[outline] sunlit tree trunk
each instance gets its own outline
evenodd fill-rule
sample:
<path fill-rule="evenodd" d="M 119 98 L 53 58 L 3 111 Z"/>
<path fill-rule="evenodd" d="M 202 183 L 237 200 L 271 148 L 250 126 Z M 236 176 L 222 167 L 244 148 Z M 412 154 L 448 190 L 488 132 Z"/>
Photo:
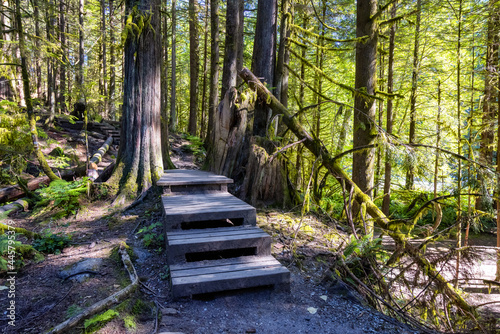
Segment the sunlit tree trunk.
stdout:
<path fill-rule="evenodd" d="M 199 86 L 198 82 L 199 70 L 199 46 L 198 11 L 198 5 L 196 0 L 189 0 L 189 29 L 190 51 L 190 99 L 189 116 L 188 131 L 191 135 L 196 136 L 197 132 L 198 104 L 198 94 Z"/>
<path fill-rule="evenodd" d="M 110 69 L 109 94 L 108 98 L 109 104 L 109 113 L 112 120 L 116 119 L 116 112 L 114 100 L 115 100 L 116 80 L 116 64 L 115 45 L 114 22 L 113 23 L 114 17 L 114 0 L 109 0 L 109 28 L 110 34 L 109 32 L 110 44 L 110 61 L 109 65 Z"/>
<path fill-rule="evenodd" d="M 289 45 L 288 39 L 291 33 L 290 26 L 292 22 L 292 10 L 293 8 L 290 4 L 290 0 L 283 0 L 281 6 L 282 14 L 280 28 L 280 41 L 279 46 L 275 81 L 276 95 L 282 104 L 286 107 L 288 106 L 288 82 L 289 74 L 286 66 L 289 63 L 290 53 L 288 49 Z"/>
<path fill-rule="evenodd" d="M 101 34 L 102 56 L 102 95 L 104 100 L 103 103 L 103 117 L 108 119 L 108 112 L 109 108 L 108 103 L 109 103 L 108 99 L 107 72 L 107 55 L 106 32 L 106 0 L 101 0 Z"/>
<path fill-rule="evenodd" d="M 205 138 L 206 131 L 207 125 L 207 113 L 208 109 L 207 92 L 208 67 L 208 35 L 210 12 L 210 6 L 207 1 L 205 12 L 204 37 L 203 65 L 202 95 L 201 107 L 200 138 Z"/>
<path fill-rule="evenodd" d="M 176 0 L 172 0 L 171 16 L 172 20 L 172 47 L 171 51 L 172 53 L 171 60 L 172 64 L 171 75 L 171 91 L 169 125 L 169 130 L 175 133 L 177 130 L 177 126 L 178 122 L 176 108 L 176 46 Z"/>
<path fill-rule="evenodd" d="M 40 46 L 40 26 L 39 22 L 40 18 L 39 9 L 39 0 L 33 0 L 34 11 L 35 29 L 35 38 L 34 40 L 36 53 L 41 51 Z M 41 70 L 40 57 L 35 57 L 35 64 L 36 84 L 36 88 L 37 98 L 41 100 L 42 94 L 42 79 Z"/>
<path fill-rule="evenodd" d="M 367 36 L 369 37 L 365 41 L 356 43 L 355 90 L 361 90 L 371 95 L 375 95 L 376 84 L 378 31 L 377 26 L 372 17 L 377 11 L 377 0 L 357 0 L 357 13 L 356 34 L 357 38 Z M 356 94 L 354 101 L 354 108 L 353 147 L 359 147 L 372 144 L 376 136 L 375 121 L 375 116 L 376 106 L 373 98 L 365 97 L 360 94 Z M 352 176 L 353 180 L 359 187 L 364 192 L 371 197 L 373 185 L 374 149 L 367 149 L 353 154 L 353 167 Z"/>
<path fill-rule="evenodd" d="M 131 15 L 134 23 L 141 18 L 150 18 L 150 25 L 144 25 L 140 35 L 128 33 L 124 48 L 124 95 L 120 147 L 114 172 L 108 183 L 118 188 L 118 195 L 114 203 L 120 205 L 127 199 L 143 193 L 160 178 L 163 172 L 160 125 L 161 90 L 160 70 L 161 66 L 161 40 L 159 16 L 160 0 L 143 0 L 138 3 L 133 0 L 126 0 L 126 14 Z M 137 5 L 137 11 L 131 10 Z"/>
<path fill-rule="evenodd" d="M 410 100 L 410 118 L 409 141 L 410 145 L 415 143 L 416 139 L 416 119 L 417 115 L 416 110 L 416 104 L 418 83 L 419 67 L 420 67 L 419 60 L 420 29 L 421 21 L 421 0 L 417 0 L 417 5 L 416 20 L 413 57 L 412 78 L 412 82 Z M 406 177 L 406 188 L 413 191 L 414 185 L 414 168 L 413 163 L 410 163 L 408 171 Z"/>
<path fill-rule="evenodd" d="M 84 37 L 85 39 L 84 30 L 84 0 L 79 0 L 79 8 L 78 12 L 79 18 L 79 54 L 77 70 L 77 85 L 79 92 L 79 96 L 80 102 L 85 103 L 85 97 L 83 93 L 84 75 Z"/>
<path fill-rule="evenodd" d="M 61 113 L 66 113 L 67 110 L 65 101 L 66 89 L 66 65 L 68 60 L 67 56 L 66 33 L 66 12 L 67 8 L 65 0 L 60 0 L 59 5 L 59 31 L 60 39 L 62 54 L 61 56 L 62 62 L 59 69 L 59 86 L 58 92 L 59 94 L 58 99 L 59 109 Z"/>

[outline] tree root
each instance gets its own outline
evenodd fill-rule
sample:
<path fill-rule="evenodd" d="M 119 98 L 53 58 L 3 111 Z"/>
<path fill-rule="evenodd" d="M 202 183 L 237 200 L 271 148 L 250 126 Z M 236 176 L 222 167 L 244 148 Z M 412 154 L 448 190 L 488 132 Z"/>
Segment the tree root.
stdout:
<path fill-rule="evenodd" d="M 112 305 L 120 302 L 127 298 L 131 293 L 135 291 L 139 284 L 138 276 L 125 247 L 121 245 L 119 251 L 122 261 L 129 274 L 131 282 L 127 287 L 104 299 L 92 305 L 79 314 L 69 319 L 58 325 L 45 334 L 50 334 L 61 333 L 73 327 L 81 321 L 91 316 L 108 308 Z"/>
<path fill-rule="evenodd" d="M 7 231 L 15 231 L 15 233 L 19 233 L 25 235 L 27 238 L 32 239 L 37 239 L 41 236 L 37 233 L 27 230 L 23 228 L 10 226 L 2 223 L 0 223 L 0 235 L 4 234 Z"/>

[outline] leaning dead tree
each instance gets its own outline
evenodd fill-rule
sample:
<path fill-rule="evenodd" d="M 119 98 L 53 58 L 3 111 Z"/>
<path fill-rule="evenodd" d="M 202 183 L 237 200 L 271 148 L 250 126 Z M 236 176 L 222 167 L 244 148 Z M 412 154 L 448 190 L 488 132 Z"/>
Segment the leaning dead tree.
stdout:
<path fill-rule="evenodd" d="M 366 211 L 374 220 L 377 225 L 388 235 L 392 237 L 398 247 L 397 253 L 406 253 L 419 268 L 427 275 L 430 280 L 434 281 L 443 294 L 447 296 L 454 304 L 466 312 L 474 314 L 476 312 L 441 274 L 433 264 L 422 254 L 418 248 L 410 243 L 407 236 L 399 231 L 396 227 L 392 225 L 387 217 L 357 185 L 352 180 L 330 154 L 322 142 L 317 138 L 312 136 L 299 122 L 297 118 L 279 102 L 276 98 L 260 81 L 250 70 L 243 68 L 239 74 L 242 78 L 267 104 L 271 108 L 273 115 L 282 115 L 282 119 L 285 124 L 295 135 L 299 140 L 303 140 L 303 145 L 315 155 L 346 190 L 348 193 L 352 193 L 352 199 L 361 205 L 366 206 Z"/>

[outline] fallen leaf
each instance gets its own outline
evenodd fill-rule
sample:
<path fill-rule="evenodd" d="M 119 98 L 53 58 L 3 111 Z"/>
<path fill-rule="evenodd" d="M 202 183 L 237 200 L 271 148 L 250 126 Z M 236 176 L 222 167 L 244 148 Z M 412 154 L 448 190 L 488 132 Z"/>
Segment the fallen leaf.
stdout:
<path fill-rule="evenodd" d="M 316 314 L 317 312 L 317 308 L 312 307 L 310 307 L 308 308 L 307 309 L 310 314 Z"/>
<path fill-rule="evenodd" d="M 319 297 L 325 301 L 327 301 L 328 297 L 326 295 L 323 295 Z"/>

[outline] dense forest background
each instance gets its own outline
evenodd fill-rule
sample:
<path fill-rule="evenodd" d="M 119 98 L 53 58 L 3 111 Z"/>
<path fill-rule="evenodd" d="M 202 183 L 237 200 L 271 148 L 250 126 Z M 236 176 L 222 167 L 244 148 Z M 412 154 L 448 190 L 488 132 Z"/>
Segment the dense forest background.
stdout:
<path fill-rule="evenodd" d="M 38 128 L 40 137 L 55 118 L 121 121 L 123 139 L 128 128 L 130 86 L 128 60 L 158 56 L 159 63 L 161 128 L 152 132 L 161 142 L 164 168 L 173 167 L 168 157 L 168 133 L 180 133 L 197 142 L 196 151 L 205 161 L 205 168 L 235 178 L 235 193 L 253 203 L 298 208 L 302 215 L 310 211 L 344 222 L 357 241 L 373 239 L 373 222 L 387 228 L 397 244 L 415 237 L 426 238 L 425 244 L 445 236 L 453 239 L 457 250 L 468 245 L 469 233 L 495 232 L 500 166 L 497 161 L 500 144 L 500 57 L 500 0 L 469 1 L 399 0 L 386 1 L 300 0 L 155 1 L 69 0 L 2 0 L 0 15 L 0 124 L 1 184 L 16 184 L 27 167 L 33 148 L 33 125 L 26 116 L 28 100 L 37 115 L 44 115 L 45 125 Z M 287 113 L 279 112 L 276 102 L 254 95 L 236 73 L 247 67 L 261 79 Z M 219 141 L 222 131 L 235 129 L 240 144 L 226 142 L 222 150 Z M 419 256 L 411 255 L 423 271 L 436 272 Z M 154 167 L 149 180 L 139 182 L 139 194 L 155 181 Z M 448 297 L 469 311 L 450 288 L 443 288 Z M 252 112 L 238 113 L 249 100 L 252 105 Z M 233 115 L 226 129 L 222 115 Z M 302 128 L 291 126 L 285 118 L 296 120 Z M 118 161 L 126 161 L 126 152 L 118 152 Z M 388 261 L 399 261 L 399 252 Z M 457 281 L 460 255 L 456 259 Z M 500 261 L 495 278 L 500 279 Z M 307 139 L 296 134 L 308 132 Z M 157 53 L 142 53 L 149 48 Z M 28 76 L 31 89 L 25 87 Z"/>

